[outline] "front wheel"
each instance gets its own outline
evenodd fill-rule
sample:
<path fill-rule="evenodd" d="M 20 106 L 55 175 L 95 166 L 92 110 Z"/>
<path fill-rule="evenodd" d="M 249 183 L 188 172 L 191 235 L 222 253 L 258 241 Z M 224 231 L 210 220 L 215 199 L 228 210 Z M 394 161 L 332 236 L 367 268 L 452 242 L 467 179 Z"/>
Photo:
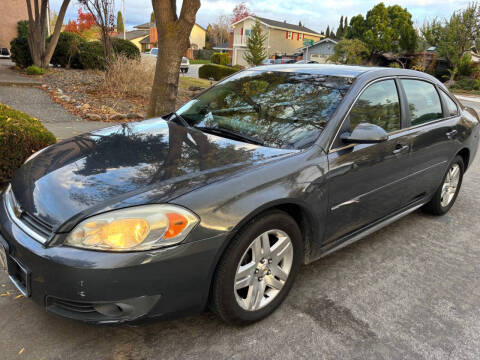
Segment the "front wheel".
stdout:
<path fill-rule="evenodd" d="M 434 195 L 430 202 L 426 204 L 425 209 L 428 212 L 435 215 L 442 215 L 448 212 L 455 202 L 461 187 L 464 171 L 464 162 L 462 156 L 456 156 L 450 165 L 447 172 L 444 177 L 442 183 Z"/>
<path fill-rule="evenodd" d="M 281 211 L 270 212 L 251 222 L 237 234 L 221 259 L 217 269 L 212 290 L 211 303 L 213 310 L 224 320 L 230 323 L 241 324 L 248 324 L 264 318 L 270 314 L 283 302 L 291 288 L 300 266 L 303 255 L 303 243 L 301 233 L 297 224 L 289 215 Z"/>

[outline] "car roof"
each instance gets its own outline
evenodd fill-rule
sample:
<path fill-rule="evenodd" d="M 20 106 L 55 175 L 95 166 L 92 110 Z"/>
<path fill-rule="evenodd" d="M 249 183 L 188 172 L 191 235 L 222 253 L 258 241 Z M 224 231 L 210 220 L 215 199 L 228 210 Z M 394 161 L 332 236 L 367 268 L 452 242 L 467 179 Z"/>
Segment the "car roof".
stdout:
<path fill-rule="evenodd" d="M 431 76 L 422 72 L 412 70 L 383 67 L 375 67 L 328 64 L 283 64 L 281 65 L 276 65 L 256 67 L 249 69 L 249 70 L 266 72 L 264 71 L 285 72 L 295 72 L 307 74 L 333 76 L 355 78 L 367 73 L 373 76 L 383 77 L 386 76 L 414 76 L 432 80 Z"/>

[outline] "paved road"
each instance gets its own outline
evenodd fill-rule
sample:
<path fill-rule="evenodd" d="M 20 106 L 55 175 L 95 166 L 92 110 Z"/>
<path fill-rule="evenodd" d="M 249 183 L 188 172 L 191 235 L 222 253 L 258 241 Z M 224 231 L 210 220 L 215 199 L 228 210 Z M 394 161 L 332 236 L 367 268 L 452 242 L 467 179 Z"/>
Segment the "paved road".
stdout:
<path fill-rule="evenodd" d="M 480 218 L 480 157 L 471 167 L 466 175 L 461 193 L 450 213 L 442 217 L 434 217 L 417 212 L 359 242 L 313 264 L 303 267 L 292 292 L 280 309 L 267 319 L 251 326 L 238 328 L 225 325 L 212 314 L 135 326 L 101 327 L 89 326 L 48 314 L 39 306 L 24 298 L 15 299 L 17 293 L 4 274 L 0 274 L 0 291 L 10 290 L 11 295 L 0 297 L 0 351 L 2 359 L 215 359 L 300 359 L 480 359 Z"/>

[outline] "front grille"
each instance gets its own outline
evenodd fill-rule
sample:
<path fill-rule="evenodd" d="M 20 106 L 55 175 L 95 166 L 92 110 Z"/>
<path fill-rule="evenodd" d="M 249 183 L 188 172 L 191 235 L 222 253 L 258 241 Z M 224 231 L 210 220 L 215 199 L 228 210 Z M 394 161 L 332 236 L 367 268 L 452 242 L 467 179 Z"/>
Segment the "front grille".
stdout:
<path fill-rule="evenodd" d="M 43 244 L 47 242 L 53 231 L 52 226 L 22 210 L 15 197 L 10 184 L 4 194 L 4 200 L 7 211 L 10 217 L 15 224 L 26 233 L 34 239 Z"/>
<path fill-rule="evenodd" d="M 43 235 L 48 238 L 52 233 L 53 231 L 53 227 L 49 224 L 37 218 L 26 212 L 23 212 L 21 217 L 20 218 L 21 222 L 22 221 L 33 230 Z"/>

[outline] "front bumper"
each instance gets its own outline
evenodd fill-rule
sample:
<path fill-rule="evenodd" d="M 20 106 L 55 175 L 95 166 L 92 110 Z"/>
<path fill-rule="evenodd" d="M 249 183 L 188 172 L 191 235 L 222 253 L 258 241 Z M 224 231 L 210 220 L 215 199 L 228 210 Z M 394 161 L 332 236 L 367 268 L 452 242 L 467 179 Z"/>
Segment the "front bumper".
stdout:
<path fill-rule="evenodd" d="M 146 252 L 112 253 L 91 251 L 61 246 L 45 247 L 30 237 L 11 221 L 3 201 L 0 201 L 0 239 L 7 251 L 9 274 L 18 287 L 29 297 L 50 311 L 65 317 L 92 323 L 113 323 L 136 320 L 147 317 L 173 317 L 186 314 L 198 313 L 204 310 L 208 299 L 210 284 L 214 269 L 226 239 L 226 235 L 221 235 L 211 238 L 182 244 L 175 247 Z"/>

